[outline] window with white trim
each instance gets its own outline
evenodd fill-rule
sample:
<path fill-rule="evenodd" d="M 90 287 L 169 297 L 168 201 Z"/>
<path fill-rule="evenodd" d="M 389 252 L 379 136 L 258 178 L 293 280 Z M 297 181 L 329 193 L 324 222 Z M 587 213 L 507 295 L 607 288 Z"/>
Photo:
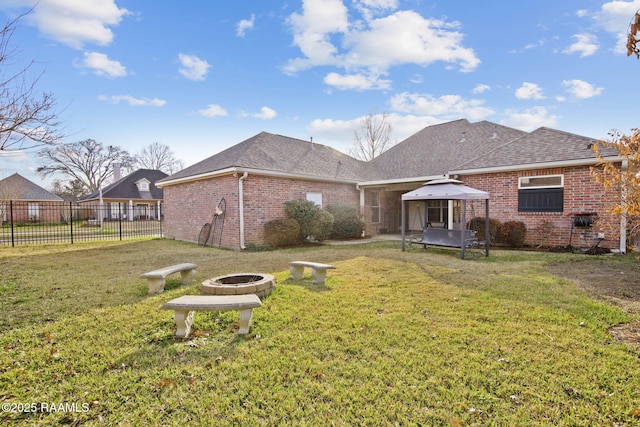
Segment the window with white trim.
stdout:
<path fill-rule="evenodd" d="M 435 227 L 443 227 L 447 224 L 448 216 L 448 200 L 427 200 L 427 221 L 430 226 Z"/>
<path fill-rule="evenodd" d="M 323 199 L 322 194 L 321 192 L 307 192 L 306 196 L 306 200 L 310 201 L 314 203 L 320 207 L 322 207 L 322 203 Z"/>
<path fill-rule="evenodd" d="M 518 184 L 518 212 L 563 212 L 564 192 L 564 175 L 547 175 L 545 176 L 535 176 L 519 177 Z"/>
<path fill-rule="evenodd" d="M 37 203 L 28 203 L 28 217 L 30 221 L 35 221 L 39 220 L 39 204 Z"/>

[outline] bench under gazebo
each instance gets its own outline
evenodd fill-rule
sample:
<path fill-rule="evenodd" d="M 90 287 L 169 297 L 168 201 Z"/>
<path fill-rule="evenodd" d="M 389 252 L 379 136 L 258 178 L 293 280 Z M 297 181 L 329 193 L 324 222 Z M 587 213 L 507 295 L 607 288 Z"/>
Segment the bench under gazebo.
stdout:
<path fill-rule="evenodd" d="M 427 204 L 429 200 L 458 200 L 462 202 L 461 216 L 458 229 L 454 228 L 452 223 L 447 224 L 447 228 L 436 228 L 430 226 L 428 216 L 425 215 L 422 231 L 422 237 L 414 242 L 425 246 L 429 245 L 455 247 L 460 247 L 460 258 L 464 259 L 466 249 L 483 246 L 487 258 L 489 254 L 489 193 L 464 185 L 461 181 L 452 179 L 441 179 L 432 181 L 417 189 L 406 193 L 402 195 L 402 248 L 404 252 L 406 239 L 405 212 L 405 201 L 424 201 L 426 214 L 427 210 Z M 475 237 L 475 230 L 467 229 L 467 224 L 468 203 L 480 200 L 485 200 L 485 241 L 482 245 Z"/>

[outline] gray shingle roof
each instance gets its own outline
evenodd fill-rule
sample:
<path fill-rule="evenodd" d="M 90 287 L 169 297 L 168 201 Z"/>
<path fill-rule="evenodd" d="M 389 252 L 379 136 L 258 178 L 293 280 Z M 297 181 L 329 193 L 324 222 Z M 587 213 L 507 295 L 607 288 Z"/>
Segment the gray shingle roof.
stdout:
<path fill-rule="evenodd" d="M 103 199 L 116 199 L 139 200 L 163 200 L 163 190 L 155 186 L 155 183 L 169 175 L 159 170 L 147 169 L 138 169 L 132 173 L 107 186 L 102 189 L 102 195 Z M 149 181 L 149 191 L 139 191 L 136 183 L 144 178 Z M 83 201 L 90 200 L 94 200 L 99 198 L 99 191 L 96 191 L 80 199 Z"/>
<path fill-rule="evenodd" d="M 329 178 L 356 182 L 366 175 L 366 164 L 355 159 L 328 146 L 279 135 L 262 132 L 254 136 L 183 170 L 171 176 L 170 180 L 208 173 L 229 168 L 238 167 L 323 178 Z"/>
<path fill-rule="evenodd" d="M 519 137 L 526 135 L 526 132 L 484 121 L 475 123 L 471 123 L 464 119 L 427 127 L 388 150 L 373 161 L 371 167 L 375 169 L 382 179 L 394 179 L 446 174 L 449 170 L 458 169 L 462 165 L 477 157 L 484 157 L 490 152 Z"/>
<path fill-rule="evenodd" d="M 0 181 L 0 199 L 28 201 L 53 201 L 60 202 L 64 200 L 29 180 L 16 173 Z"/>
<path fill-rule="evenodd" d="M 470 123 L 466 118 L 425 128 L 391 148 L 370 162 L 362 162 L 327 146 L 284 136 L 263 132 L 187 168 L 161 181 L 173 181 L 232 168 L 242 168 L 284 173 L 321 179 L 336 179 L 346 181 L 375 181 L 443 175 L 451 171 L 510 166 L 589 159 L 595 160 L 595 153 L 588 148 L 594 139 L 543 127 L 530 133 L 486 121 Z M 615 155 L 614 150 L 603 150 L 604 155 Z"/>

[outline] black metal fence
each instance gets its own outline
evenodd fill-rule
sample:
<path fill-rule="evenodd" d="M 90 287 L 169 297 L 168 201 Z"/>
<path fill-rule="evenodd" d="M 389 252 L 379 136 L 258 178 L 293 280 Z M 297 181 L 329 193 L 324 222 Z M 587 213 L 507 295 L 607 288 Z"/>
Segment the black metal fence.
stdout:
<path fill-rule="evenodd" d="M 33 244 L 68 243 L 96 240 L 121 240 L 140 237 L 163 237 L 163 206 L 159 203 L 85 203 L 0 201 L 0 218 L 2 222 L 0 229 L 0 246 L 11 246 Z"/>

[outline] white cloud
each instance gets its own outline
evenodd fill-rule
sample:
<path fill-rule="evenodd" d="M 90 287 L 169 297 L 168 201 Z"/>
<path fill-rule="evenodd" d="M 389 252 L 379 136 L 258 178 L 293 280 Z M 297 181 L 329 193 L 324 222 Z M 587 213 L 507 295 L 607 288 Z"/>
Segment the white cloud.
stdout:
<path fill-rule="evenodd" d="M 100 95 L 98 98 L 99 100 L 109 102 L 113 104 L 118 104 L 121 102 L 125 102 L 132 106 L 144 106 L 161 107 L 165 105 L 167 101 L 156 98 L 148 99 L 150 98 L 136 98 L 132 96 L 128 95 L 116 95 L 112 96 Z"/>
<path fill-rule="evenodd" d="M 393 96 L 389 102 L 393 109 L 400 112 L 426 116 L 436 116 L 442 118 L 457 118 L 464 117 L 474 120 L 483 119 L 494 114 L 494 111 L 490 108 L 483 105 L 485 101 L 476 99 L 466 100 L 458 95 L 445 95 L 437 97 L 427 94 L 414 94 L 405 92 Z"/>
<path fill-rule="evenodd" d="M 537 100 L 544 99 L 544 96 L 540 87 L 536 84 L 528 82 L 524 82 L 521 87 L 516 90 L 515 94 L 516 98 L 524 100 L 533 99 Z"/>
<path fill-rule="evenodd" d="M 543 126 L 552 127 L 556 126 L 558 118 L 557 116 L 549 114 L 546 108 L 542 107 L 535 107 L 524 111 L 512 110 L 507 110 L 506 113 L 508 118 L 500 122 L 505 125 L 526 131 L 530 131 Z"/>
<path fill-rule="evenodd" d="M 190 80 L 199 81 L 203 81 L 211 65 L 205 61 L 194 55 L 189 55 L 180 53 L 178 56 L 179 61 L 181 66 L 179 70 L 180 74 L 184 77 Z"/>
<path fill-rule="evenodd" d="M 260 113 L 256 113 L 251 115 L 252 117 L 267 120 L 274 118 L 277 116 L 277 112 L 271 108 L 264 106 L 260 109 Z"/>
<path fill-rule="evenodd" d="M 84 44 L 91 43 L 104 46 L 110 44 L 114 37 L 111 27 L 119 24 L 123 17 L 130 13 L 127 9 L 118 7 L 113 0 L 95 0 L 91 1 L 63 0 L 40 0 L 36 3 L 32 0 L 14 0 L 12 5 L 18 7 L 34 8 L 32 12 L 25 17 L 26 22 L 37 27 L 42 34 L 49 38 L 78 49 L 82 48 Z"/>
<path fill-rule="evenodd" d="M 343 75 L 333 72 L 326 75 L 323 83 L 341 90 L 355 89 L 353 90 L 387 89 L 390 87 L 390 80 L 385 80 L 381 79 L 377 76 L 359 74 Z"/>
<path fill-rule="evenodd" d="M 581 9 L 576 11 L 576 16 L 580 17 L 584 17 L 588 15 L 588 11 L 584 9 Z"/>
<path fill-rule="evenodd" d="M 487 91 L 491 90 L 491 88 L 489 85 L 483 84 L 477 84 L 472 91 L 475 94 L 481 94 Z"/>
<path fill-rule="evenodd" d="M 255 19 L 255 15 L 253 14 L 252 14 L 250 19 L 246 20 L 243 20 L 239 21 L 236 27 L 236 35 L 239 37 L 244 37 L 246 33 L 246 31 L 254 28 Z"/>
<path fill-rule="evenodd" d="M 356 10 L 357 10 L 362 14 L 364 19 L 368 21 L 373 19 L 373 16 L 382 14 L 388 10 L 393 10 L 397 9 L 398 5 L 398 0 L 354 0 L 353 4 Z"/>
<path fill-rule="evenodd" d="M 127 75 L 127 70 L 120 62 L 109 59 L 106 54 L 95 52 L 85 52 L 83 61 L 79 66 L 92 69 L 94 74 L 111 78 L 124 77 Z"/>
<path fill-rule="evenodd" d="M 304 0 L 302 14 L 295 13 L 289 16 L 288 23 L 294 35 L 294 44 L 300 48 L 303 56 L 289 60 L 283 69 L 286 73 L 291 74 L 317 66 L 333 66 L 344 69 L 347 76 L 364 75 L 385 75 L 390 67 L 406 64 L 415 64 L 426 66 L 436 62 L 444 62 L 450 64 L 458 64 L 463 72 L 473 71 L 480 63 L 473 49 L 462 46 L 463 34 L 458 31 L 460 27 L 460 23 L 426 18 L 413 11 L 400 11 L 378 18 L 363 13 L 365 20 L 350 22 L 347 9 L 341 0 Z M 379 13 L 397 7 L 397 2 L 381 0 L 358 1 L 357 6 L 360 11 L 367 9 Z M 353 88 L 363 88 L 362 84 L 354 84 Z M 377 84 L 370 88 L 378 88 Z M 335 73 L 334 78 L 340 75 Z"/>
<path fill-rule="evenodd" d="M 587 99 L 601 94 L 604 89 L 600 87 L 596 87 L 590 83 L 576 79 L 571 80 L 565 80 L 561 83 L 566 89 L 567 92 L 572 95 L 573 98 L 582 99 Z"/>
<path fill-rule="evenodd" d="M 298 46 L 305 57 L 291 60 L 285 68 L 285 72 L 292 73 L 318 65 L 335 65 L 340 63 L 335 56 L 337 49 L 331 42 L 331 34 L 348 32 L 349 27 L 347 9 L 341 0 L 303 0 L 303 14 L 295 13 L 289 16 L 287 22 L 294 34 L 294 44 Z"/>
<path fill-rule="evenodd" d="M 215 104 L 209 104 L 206 109 L 202 109 L 198 111 L 198 114 L 205 117 L 209 117 L 213 118 L 218 117 L 223 117 L 228 115 L 226 110 L 219 105 Z"/>
<path fill-rule="evenodd" d="M 562 52 L 569 54 L 575 53 L 579 53 L 581 57 L 585 57 L 593 55 L 597 51 L 599 47 L 597 40 L 595 36 L 591 34 L 577 34 L 572 36 L 576 41 Z"/>
<path fill-rule="evenodd" d="M 594 18 L 598 26 L 602 29 L 615 35 L 617 39 L 615 49 L 615 53 L 626 54 L 627 29 L 628 29 L 631 19 L 637 10 L 640 9 L 640 0 L 627 1 L 616 0 L 604 3 L 599 11 L 595 13 Z"/>

